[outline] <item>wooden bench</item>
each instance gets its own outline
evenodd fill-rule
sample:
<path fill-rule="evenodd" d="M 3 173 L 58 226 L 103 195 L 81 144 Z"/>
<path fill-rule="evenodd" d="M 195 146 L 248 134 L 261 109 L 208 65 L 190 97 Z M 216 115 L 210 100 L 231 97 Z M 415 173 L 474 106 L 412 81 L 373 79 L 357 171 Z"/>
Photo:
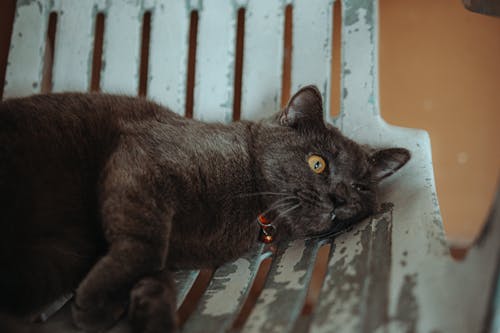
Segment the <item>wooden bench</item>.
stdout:
<path fill-rule="evenodd" d="M 185 332 L 219 332 L 231 330 L 250 332 L 500 332 L 499 302 L 500 200 L 498 195 L 492 212 L 481 236 L 462 262 L 451 259 L 443 230 L 434 181 L 429 137 L 426 131 L 389 126 L 380 116 L 378 90 L 378 2 L 374 0 L 341 0 L 341 114 L 332 120 L 328 109 L 325 116 L 351 138 L 375 146 L 403 146 L 411 150 L 413 158 L 397 175 L 381 184 L 383 211 L 336 238 L 318 241 L 297 241 L 280 245 L 273 251 L 261 245 L 246 256 L 216 269 L 204 293 L 183 326 Z M 235 96 L 240 96 L 237 118 L 258 119 L 279 109 L 282 91 L 284 25 L 286 7 L 291 8 L 293 22 L 290 84 L 292 92 L 305 84 L 316 84 L 323 94 L 325 105 L 330 105 L 332 22 L 333 0 L 18 0 L 5 83 L 4 98 L 27 95 L 44 91 L 87 91 L 98 86 L 101 91 L 135 95 L 139 92 L 179 113 L 192 110 L 193 117 L 209 121 L 232 121 Z M 330 245 L 326 272 L 318 300 L 308 315 L 302 313 L 318 250 L 326 244 Z M 246 300 L 260 265 L 267 257 L 272 261 L 263 289 L 245 321 L 239 326 L 234 324 Z M 74 332 L 68 310 L 63 308 L 43 324 L 53 332 Z M 199 275 L 197 271 L 177 272 L 180 307 Z M 244 17 L 243 61 L 241 67 L 241 83 L 234 83 L 241 53 L 237 49 L 238 18 Z M 112 332 L 128 331 L 127 323 L 121 322 Z M 94 60 L 94 49 L 102 47 L 102 57 Z M 102 45 L 96 33 L 96 26 L 103 28 Z M 55 41 L 46 38 L 48 29 L 55 33 Z M 195 53 L 194 71 L 187 65 Z M 196 46 L 189 44 L 190 37 L 196 36 Z M 194 80 L 193 93 L 188 87 L 190 78 Z M 143 27 L 145 21 L 151 28 L 146 33 Z M 146 66 L 146 76 L 141 75 L 141 66 Z M 141 48 L 148 50 L 146 62 Z"/>

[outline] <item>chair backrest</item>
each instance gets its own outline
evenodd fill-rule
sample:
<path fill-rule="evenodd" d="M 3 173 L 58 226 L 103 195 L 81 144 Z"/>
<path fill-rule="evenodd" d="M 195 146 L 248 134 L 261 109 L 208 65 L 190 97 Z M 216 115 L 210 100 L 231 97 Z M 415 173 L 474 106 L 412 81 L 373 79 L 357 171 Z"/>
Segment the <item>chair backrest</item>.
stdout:
<path fill-rule="evenodd" d="M 263 289 L 242 330 L 246 332 L 287 332 L 298 331 L 329 332 L 410 332 L 418 331 L 479 332 L 491 324 L 490 296 L 495 287 L 495 273 L 498 268 L 500 236 L 498 210 L 492 214 L 488 231 L 464 262 L 455 262 L 450 258 L 443 233 L 434 182 L 429 137 L 424 131 L 405 129 L 387 125 L 380 117 L 378 91 L 378 0 L 341 0 L 341 96 L 341 115 L 333 121 L 326 106 L 326 117 L 354 139 L 376 146 L 404 146 L 412 151 L 412 161 L 397 175 L 382 185 L 383 212 L 356 226 L 353 231 L 333 239 L 319 241 L 297 241 L 280 245 L 274 254 L 261 245 L 246 256 L 217 269 L 196 308 L 184 326 L 183 331 L 215 332 L 229 330 L 243 307 L 260 264 L 265 258 L 272 257 L 272 263 Z M 104 27 L 102 61 L 99 75 L 101 91 L 137 94 L 141 78 L 141 48 L 145 13 L 150 13 L 147 83 L 147 96 L 183 115 L 188 97 L 188 61 L 190 48 L 196 47 L 193 117 L 209 121 L 232 121 L 235 92 L 236 35 L 238 12 L 243 7 L 245 11 L 243 61 L 241 83 L 241 119 L 254 119 L 269 115 L 281 106 L 285 8 L 290 4 L 293 8 L 291 91 L 307 84 L 317 84 L 328 107 L 330 99 L 333 0 L 61 0 L 18 0 L 4 91 L 5 98 L 39 93 L 51 72 L 51 91 L 88 91 L 95 74 L 94 47 L 97 43 L 95 29 L 98 13 L 104 13 Z M 318 250 L 326 243 L 332 244 L 319 300 L 309 315 L 301 315 Z M 57 14 L 52 70 L 44 68 L 44 59 L 51 54 L 46 37 L 51 13 Z M 179 300 L 180 306 L 198 276 L 198 272 L 178 272 Z M 195 46 L 188 44 L 195 28 L 197 37 Z"/>

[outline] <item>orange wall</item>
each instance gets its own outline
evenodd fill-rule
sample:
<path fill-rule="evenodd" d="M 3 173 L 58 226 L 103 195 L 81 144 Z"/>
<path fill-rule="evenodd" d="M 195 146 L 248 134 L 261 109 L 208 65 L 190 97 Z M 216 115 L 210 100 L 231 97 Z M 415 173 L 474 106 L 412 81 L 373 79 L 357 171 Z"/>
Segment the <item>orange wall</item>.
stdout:
<path fill-rule="evenodd" d="M 380 0 L 380 78 L 381 110 L 385 119 L 394 124 L 425 129 L 430 132 L 438 194 L 446 232 L 451 240 L 469 242 L 478 232 L 487 214 L 496 186 L 499 182 L 500 160 L 500 19 L 476 14 L 465 10 L 459 0 L 411 0 Z"/>

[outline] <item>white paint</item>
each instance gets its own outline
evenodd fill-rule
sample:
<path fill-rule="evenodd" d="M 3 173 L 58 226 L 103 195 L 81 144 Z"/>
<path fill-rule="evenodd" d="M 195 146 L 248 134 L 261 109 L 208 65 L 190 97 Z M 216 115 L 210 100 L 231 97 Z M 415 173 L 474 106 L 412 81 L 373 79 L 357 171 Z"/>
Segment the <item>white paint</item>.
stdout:
<path fill-rule="evenodd" d="M 6 72 L 6 84 L 4 88 L 4 94 L 3 98 L 9 98 L 29 95 L 40 92 L 42 79 L 43 63 L 45 48 L 45 39 L 47 31 L 48 19 L 50 8 L 46 5 L 33 1 L 26 5 L 18 5 L 16 11 L 16 15 L 14 23 Z"/>
<path fill-rule="evenodd" d="M 189 33 L 190 13 L 184 1 L 172 0 L 156 0 L 157 4 L 152 15 L 150 41 L 149 68 L 148 97 L 159 103 L 167 106 L 177 113 L 183 115 L 185 114 L 185 106 L 187 77 L 187 61 L 189 41 Z"/>
<path fill-rule="evenodd" d="M 379 119 L 378 100 L 378 83 L 376 75 L 376 46 L 373 39 L 376 38 L 372 33 L 372 27 L 366 22 L 367 10 L 364 8 L 359 8 L 356 12 L 358 19 L 354 24 L 346 25 L 343 21 L 341 36 L 342 34 L 341 67 L 343 73 L 341 81 L 341 93 L 347 92 L 347 96 L 342 99 L 341 104 L 341 116 L 336 123 L 343 131 L 348 133 L 356 131 L 359 127 L 364 126 L 368 127 L 374 123 L 375 119 Z M 347 9 L 343 8 L 343 15 L 346 14 Z"/>
<path fill-rule="evenodd" d="M 63 0 L 58 11 L 57 31 L 55 43 L 54 61 L 53 68 L 53 92 L 70 91 L 87 91 L 90 87 L 95 27 L 95 18 L 94 14 L 96 5 L 94 1 L 69 0 Z"/>
<path fill-rule="evenodd" d="M 189 271 L 187 275 L 183 279 L 179 279 L 176 277 L 181 277 L 184 275 L 182 274 L 178 274 L 174 273 L 174 279 L 176 284 L 177 292 L 177 300 L 176 298 L 177 304 L 176 303 L 177 309 L 181 306 L 185 299 L 187 295 L 197 278 L 199 274 L 199 270 L 192 270 L 194 271 Z"/>
<path fill-rule="evenodd" d="M 282 288 L 286 289 L 301 290 L 304 288 L 304 284 L 300 281 L 305 275 L 307 271 L 305 270 L 299 270 L 295 269 L 295 265 L 300 261 L 304 253 L 305 249 L 305 240 L 294 240 L 289 246 L 283 254 L 277 264 L 276 274 L 273 276 L 275 283 L 286 283 L 286 285 Z"/>
<path fill-rule="evenodd" d="M 317 86 L 323 97 L 325 113 L 325 118 L 330 122 L 330 77 L 332 26 L 332 14 L 333 0 L 293 0 L 293 25 L 291 83 L 291 95 L 301 87 L 306 85 L 313 84 Z"/>
<path fill-rule="evenodd" d="M 244 333 L 250 333 L 261 332 L 260 328 L 264 326 L 268 319 L 267 313 L 264 311 L 259 311 L 259 309 L 265 309 L 269 307 L 277 299 L 277 295 L 278 291 L 275 289 L 264 289 L 261 294 L 259 298 L 255 307 L 251 313 L 241 332 Z"/>
<path fill-rule="evenodd" d="M 105 19 L 102 72 L 101 77 L 101 88 L 103 92 L 137 95 L 138 91 L 139 68 L 140 64 L 141 31 L 142 27 L 143 11 L 140 0 L 119 0 L 108 2 L 107 14 Z"/>
<path fill-rule="evenodd" d="M 235 49 L 236 21 L 236 9 L 229 0 L 211 0 L 209 4 L 205 2 L 199 12 L 195 84 L 193 117 L 199 119 L 212 122 L 216 121 L 227 122 L 232 121 L 233 107 L 233 96 Z"/>
<path fill-rule="evenodd" d="M 268 0 L 266 1 L 250 1 L 246 10 L 242 84 L 241 118 L 253 120 L 266 118 L 280 109 L 283 60 L 284 7 L 281 0 Z"/>
<path fill-rule="evenodd" d="M 317 322 L 313 322 L 311 326 L 311 332 L 355 332 L 360 323 L 360 317 L 351 315 L 356 307 L 359 306 L 360 300 L 358 289 L 362 287 L 359 279 L 355 279 L 358 283 L 354 285 L 347 283 L 337 286 L 338 277 L 337 274 L 327 274 L 320 293 L 320 298 L 317 307 L 321 307 L 321 311 L 327 311 L 326 318 L 332 318 L 332 321 L 325 324 L 321 324 Z M 355 277 L 358 272 L 354 268 L 355 261 L 363 249 L 361 242 L 362 231 L 366 228 L 371 226 L 365 222 L 358 225 L 351 232 L 342 234 L 336 237 L 335 243 L 336 247 L 332 257 L 328 264 L 328 270 L 334 272 L 342 271 L 342 274 Z M 341 297 L 340 294 L 345 295 L 346 291 L 351 291 L 349 298 Z M 322 306 L 322 304 L 329 304 L 329 307 Z M 343 266 L 339 269 L 340 262 Z M 334 288 L 329 287 L 334 286 Z"/>
<path fill-rule="evenodd" d="M 245 291 L 250 279 L 252 272 L 250 268 L 251 263 L 247 259 L 241 258 L 232 263 L 237 267 L 235 272 L 218 278 L 216 275 L 214 278 L 214 282 L 224 283 L 224 290 L 218 290 L 207 298 L 205 304 L 202 314 L 216 316 L 233 313 L 238 307 L 240 299 Z"/>

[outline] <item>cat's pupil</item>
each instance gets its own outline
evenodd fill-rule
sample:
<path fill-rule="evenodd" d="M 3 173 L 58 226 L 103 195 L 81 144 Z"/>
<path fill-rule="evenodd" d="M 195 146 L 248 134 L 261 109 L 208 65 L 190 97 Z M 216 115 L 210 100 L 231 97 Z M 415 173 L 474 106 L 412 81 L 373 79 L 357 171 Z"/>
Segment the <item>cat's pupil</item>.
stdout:
<path fill-rule="evenodd" d="M 314 167 L 316 170 L 320 168 L 321 168 L 321 162 L 317 161 L 314 166 Z"/>

